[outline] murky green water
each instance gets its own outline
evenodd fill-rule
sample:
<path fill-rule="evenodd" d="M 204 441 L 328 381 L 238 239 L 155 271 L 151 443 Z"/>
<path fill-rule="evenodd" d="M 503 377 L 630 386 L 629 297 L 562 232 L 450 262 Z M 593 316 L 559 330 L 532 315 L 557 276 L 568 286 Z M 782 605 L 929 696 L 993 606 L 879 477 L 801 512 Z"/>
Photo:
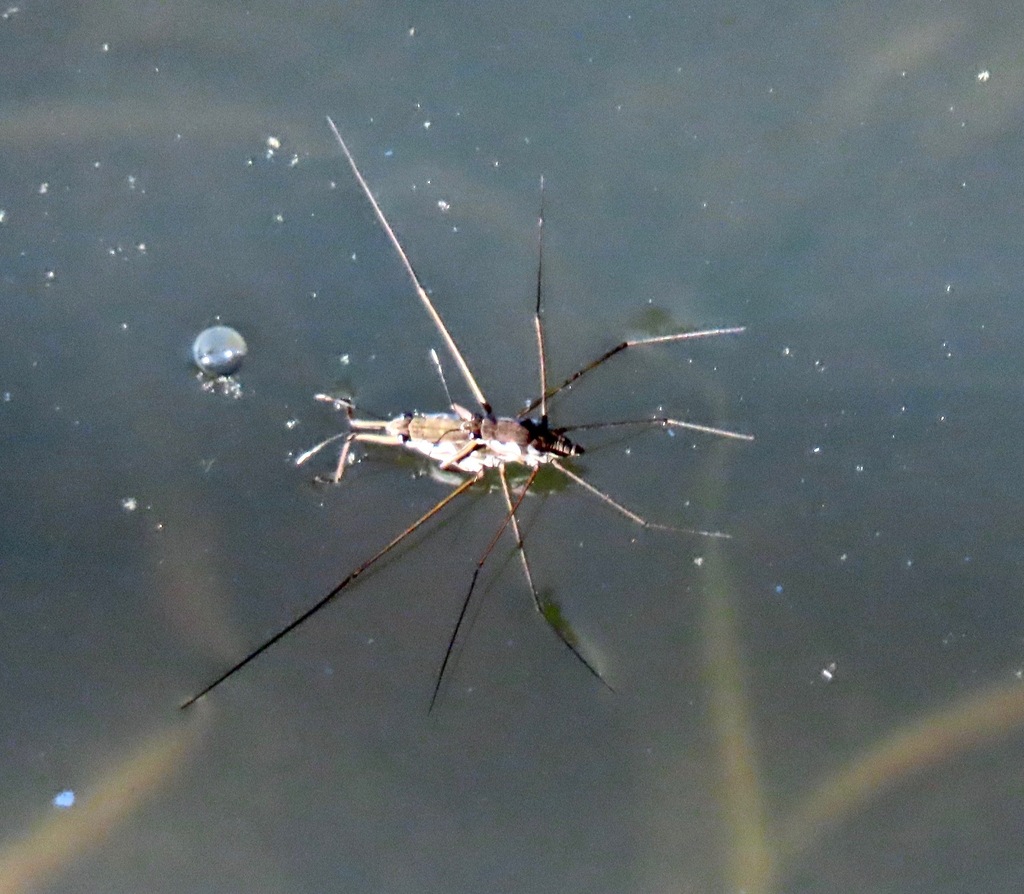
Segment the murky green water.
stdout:
<path fill-rule="evenodd" d="M 311 7 L 23 7 L 1 18 L 0 230 L 0 526 L 3 876 L 10 890 L 755 891 L 1016 890 L 1024 873 L 1016 844 L 1021 660 L 1018 427 L 1021 192 L 1018 15 L 968 4 L 664 8 L 575 3 L 569 6 Z M 616 691 L 598 685 L 537 617 L 508 543 L 497 551 L 438 706 L 427 715 L 434 678 L 474 564 L 502 518 L 499 494 L 482 491 L 186 714 L 176 705 L 317 598 L 446 492 L 416 464 L 368 449 L 340 488 L 319 489 L 289 459 L 343 425 L 313 394 L 339 387 L 376 413 L 445 409 L 428 351 L 440 344 L 325 126 L 333 115 L 492 403 L 513 413 L 538 390 L 532 330 L 539 175 L 546 179 L 545 297 L 552 379 L 646 327 L 748 324 L 743 336 L 626 352 L 552 406 L 559 424 L 664 413 L 756 434 L 753 445 L 680 434 L 588 434 L 579 472 L 631 508 L 659 522 L 731 532 L 727 543 L 641 530 L 576 488 L 547 485 L 523 503 L 534 576 Z M 239 398 L 204 392 L 188 362 L 193 338 L 215 322 L 236 327 L 249 343 Z"/>

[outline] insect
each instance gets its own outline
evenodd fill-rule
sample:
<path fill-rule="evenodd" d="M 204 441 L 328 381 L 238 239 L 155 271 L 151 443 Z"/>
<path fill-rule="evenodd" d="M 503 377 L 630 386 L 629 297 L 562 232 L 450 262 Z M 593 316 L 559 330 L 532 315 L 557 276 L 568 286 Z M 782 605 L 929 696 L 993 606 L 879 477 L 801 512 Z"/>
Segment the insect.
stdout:
<path fill-rule="evenodd" d="M 341 580 L 332 590 L 181 705 L 184 709 L 228 679 L 323 608 L 389 552 L 485 477 L 490 469 L 497 473 L 505 505 L 504 518 L 476 563 L 433 686 L 430 710 L 436 702 L 481 571 L 506 528 L 511 529 L 519 561 L 536 610 L 576 660 L 605 687 L 612 688 L 580 648 L 574 634 L 554 602 L 541 598 L 534 580 L 516 513 L 542 466 L 550 466 L 627 519 L 643 527 L 709 537 L 729 537 L 721 532 L 679 528 L 649 521 L 588 482 L 562 461 L 584 454 L 584 448 L 569 437 L 568 433 L 591 429 L 636 426 L 657 426 L 746 441 L 753 436 L 708 425 L 661 416 L 553 427 L 548 416 L 548 402 L 590 372 L 627 349 L 743 332 L 743 325 L 624 340 L 580 368 L 554 387 L 549 387 L 542 316 L 544 181 L 541 177 L 536 296 L 533 318 L 537 349 L 540 386 L 539 395 L 516 416 L 497 416 L 480 388 L 463 355 L 430 298 L 331 117 L 328 124 L 357 181 L 478 407 L 472 411 L 452 401 L 436 351 L 431 353 L 449 401 L 448 411 L 433 413 L 408 412 L 389 419 L 358 419 L 352 402 L 320 394 L 315 397 L 347 411 L 348 431 L 332 436 L 301 454 L 295 461 L 299 466 L 332 442 L 343 441 L 332 483 L 341 482 L 355 443 L 396 447 L 423 455 L 440 469 L 468 476 L 437 503 Z M 510 483 L 508 468 L 516 466 L 529 470 L 524 482 L 515 490 Z"/>

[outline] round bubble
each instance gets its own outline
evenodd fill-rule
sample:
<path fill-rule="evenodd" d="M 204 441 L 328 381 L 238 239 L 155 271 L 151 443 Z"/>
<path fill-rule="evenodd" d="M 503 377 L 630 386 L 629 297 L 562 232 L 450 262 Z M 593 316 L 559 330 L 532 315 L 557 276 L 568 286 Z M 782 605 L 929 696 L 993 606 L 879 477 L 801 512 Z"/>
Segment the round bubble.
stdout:
<path fill-rule="evenodd" d="M 192 353 L 195 364 L 206 374 L 226 376 L 232 374 L 239 368 L 247 353 L 247 346 L 243 337 L 235 329 L 225 326 L 213 326 L 201 332 L 193 344 Z"/>

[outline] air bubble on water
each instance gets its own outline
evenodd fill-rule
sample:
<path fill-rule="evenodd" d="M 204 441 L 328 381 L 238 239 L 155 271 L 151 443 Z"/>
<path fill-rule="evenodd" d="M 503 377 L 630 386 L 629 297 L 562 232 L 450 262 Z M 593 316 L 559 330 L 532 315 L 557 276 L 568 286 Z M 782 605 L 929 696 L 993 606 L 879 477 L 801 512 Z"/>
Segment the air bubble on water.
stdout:
<path fill-rule="evenodd" d="M 235 329 L 225 326 L 213 326 L 202 331 L 196 338 L 192 348 L 192 354 L 195 364 L 203 373 L 213 376 L 224 376 L 232 374 L 239 369 L 247 353 L 247 346 L 243 337 Z"/>

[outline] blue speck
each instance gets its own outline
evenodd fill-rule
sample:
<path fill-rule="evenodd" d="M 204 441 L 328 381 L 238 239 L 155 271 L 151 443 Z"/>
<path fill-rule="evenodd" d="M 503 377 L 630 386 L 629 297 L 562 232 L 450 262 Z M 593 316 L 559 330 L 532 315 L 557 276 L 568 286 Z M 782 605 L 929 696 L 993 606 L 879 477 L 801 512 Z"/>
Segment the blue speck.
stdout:
<path fill-rule="evenodd" d="M 781 595 L 783 592 L 783 585 L 779 584 L 775 585 L 774 590 L 777 595 Z"/>
<path fill-rule="evenodd" d="M 394 154 L 394 150 L 392 149 L 387 149 L 384 153 L 384 157 L 389 158 L 391 158 Z"/>
<path fill-rule="evenodd" d="M 65 790 L 57 794 L 53 799 L 53 805 L 58 808 L 65 809 L 72 807 L 75 801 L 75 793 L 71 790 Z"/>

